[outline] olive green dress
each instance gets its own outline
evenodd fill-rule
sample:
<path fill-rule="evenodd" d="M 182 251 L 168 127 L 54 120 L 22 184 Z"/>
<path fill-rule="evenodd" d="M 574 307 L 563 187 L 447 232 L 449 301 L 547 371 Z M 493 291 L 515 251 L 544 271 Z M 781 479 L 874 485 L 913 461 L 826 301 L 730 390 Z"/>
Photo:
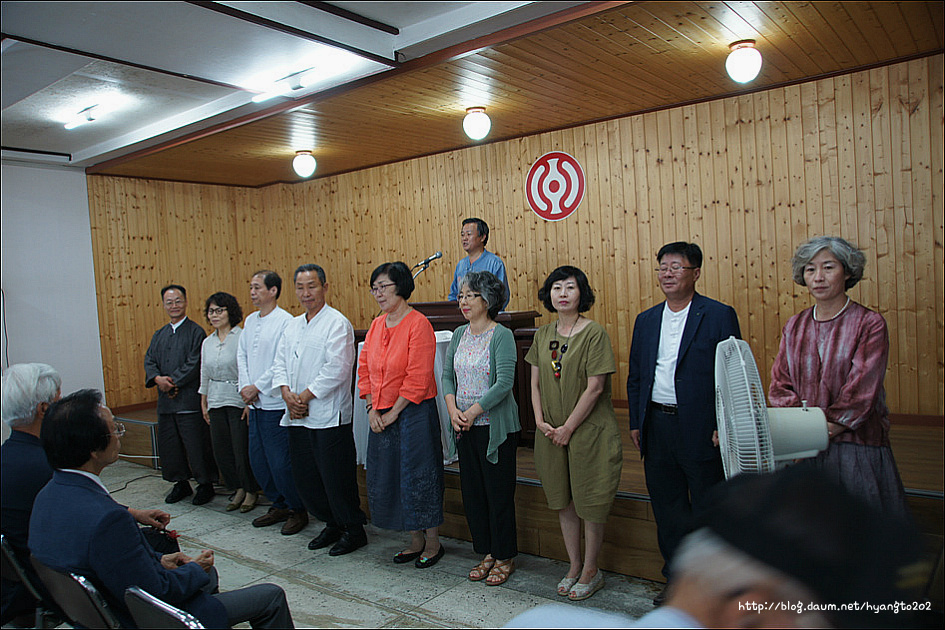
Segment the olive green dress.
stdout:
<path fill-rule="evenodd" d="M 555 322 L 544 326 L 536 332 L 533 343 L 526 356 L 526 362 L 539 368 L 542 412 L 545 422 L 555 427 L 563 425 L 586 389 L 589 376 L 606 375 L 604 389 L 589 415 L 572 435 L 568 445 L 564 447 L 556 446 L 538 430 L 535 437 L 535 464 L 551 510 L 566 509 L 573 499 L 579 517 L 587 521 L 605 523 L 615 496 L 622 468 L 622 454 L 621 439 L 612 404 L 610 375 L 616 371 L 615 361 L 608 333 L 600 324 L 593 321 L 569 339 L 556 333 Z M 549 344 L 557 339 L 559 358 L 562 367 L 560 379 L 555 378 Z M 562 355 L 560 348 L 567 341 L 568 350 Z"/>

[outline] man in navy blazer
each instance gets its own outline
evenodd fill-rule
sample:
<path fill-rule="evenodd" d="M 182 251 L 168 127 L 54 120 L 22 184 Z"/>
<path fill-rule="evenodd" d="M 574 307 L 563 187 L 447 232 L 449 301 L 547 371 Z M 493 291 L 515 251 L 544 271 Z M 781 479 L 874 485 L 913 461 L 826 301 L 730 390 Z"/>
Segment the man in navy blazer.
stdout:
<path fill-rule="evenodd" d="M 130 512 L 113 499 L 98 477 L 104 468 L 117 460 L 124 428 L 115 423 L 110 411 L 101 404 L 101 394 L 94 390 L 82 390 L 64 398 L 50 406 L 43 423 L 41 437 L 47 457 L 54 470 L 53 478 L 37 496 L 30 521 L 29 549 L 38 560 L 57 570 L 78 573 L 90 579 L 103 593 L 126 627 L 134 627 L 123 601 L 125 589 L 134 584 L 167 602 L 190 612 L 207 627 L 226 627 L 248 620 L 254 628 L 292 628 L 292 621 L 282 588 L 266 584 L 213 595 L 217 580 L 212 551 L 204 550 L 194 559 L 181 552 L 163 555 L 151 550 Z"/>
<path fill-rule="evenodd" d="M 665 563 L 662 572 L 669 579 L 668 565 L 676 548 L 688 529 L 692 515 L 703 510 L 706 491 L 724 478 L 716 431 L 714 367 L 716 345 L 731 336 L 740 337 L 738 318 L 733 308 L 695 293 L 695 284 L 701 275 L 702 251 L 695 243 L 675 242 L 663 246 L 658 253 L 658 279 L 666 301 L 639 314 L 634 326 L 629 363 L 628 394 L 631 438 L 643 457 L 647 486 L 658 529 L 658 543 Z"/>

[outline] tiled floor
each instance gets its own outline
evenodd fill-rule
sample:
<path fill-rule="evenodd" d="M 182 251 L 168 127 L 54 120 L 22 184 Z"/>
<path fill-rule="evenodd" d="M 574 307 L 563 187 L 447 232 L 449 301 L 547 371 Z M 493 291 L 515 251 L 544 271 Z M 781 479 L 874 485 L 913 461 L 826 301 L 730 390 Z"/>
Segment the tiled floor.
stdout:
<path fill-rule="evenodd" d="M 406 544 L 408 535 L 368 526 L 369 546 L 348 555 L 332 559 L 324 549 L 313 553 L 305 545 L 321 531 L 322 524 L 314 519 L 305 530 L 294 536 L 281 536 L 277 526 L 264 529 L 252 528 L 250 521 L 267 509 L 263 505 L 246 514 L 225 511 L 226 497 L 220 494 L 206 506 L 194 506 L 187 500 L 168 506 L 162 502 L 171 485 L 161 480 L 157 471 L 121 461 L 105 469 L 102 478 L 118 502 L 134 507 L 158 507 L 172 514 L 171 528 L 180 532 L 182 550 L 191 551 L 207 548 L 214 550 L 222 589 L 228 590 L 260 582 L 274 582 L 286 590 L 296 627 L 347 627 L 472 628 L 501 626 L 516 615 L 539 604 L 554 603 L 572 606 L 588 606 L 638 617 L 652 609 L 651 599 L 662 585 L 606 572 L 606 587 L 585 602 L 571 603 L 555 595 L 554 587 L 567 570 L 565 563 L 534 556 L 518 555 L 516 571 L 505 585 L 494 587 L 468 581 L 466 572 L 479 561 L 468 542 L 444 538 L 447 553 L 437 566 L 420 571 L 411 565 L 394 565 L 389 559 Z"/>

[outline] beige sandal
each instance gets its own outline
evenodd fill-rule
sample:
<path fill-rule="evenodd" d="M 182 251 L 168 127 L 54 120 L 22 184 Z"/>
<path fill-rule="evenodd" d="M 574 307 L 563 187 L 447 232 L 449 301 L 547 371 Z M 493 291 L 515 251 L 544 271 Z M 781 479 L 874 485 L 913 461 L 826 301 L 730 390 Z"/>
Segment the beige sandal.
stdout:
<path fill-rule="evenodd" d="M 506 582 L 515 569 L 514 559 L 496 560 L 486 579 L 486 584 L 490 586 L 497 586 Z"/>
<path fill-rule="evenodd" d="M 467 578 L 471 581 L 480 581 L 486 578 L 490 573 L 496 562 L 490 555 L 483 559 L 477 566 L 470 570 Z"/>
<path fill-rule="evenodd" d="M 244 500 L 246 496 L 246 492 L 243 488 L 239 488 L 232 496 L 226 508 L 227 511 L 233 511 L 239 509 Z"/>
<path fill-rule="evenodd" d="M 240 507 L 240 513 L 246 513 L 253 510 L 256 507 L 259 496 L 258 492 L 247 492 L 245 498 Z"/>

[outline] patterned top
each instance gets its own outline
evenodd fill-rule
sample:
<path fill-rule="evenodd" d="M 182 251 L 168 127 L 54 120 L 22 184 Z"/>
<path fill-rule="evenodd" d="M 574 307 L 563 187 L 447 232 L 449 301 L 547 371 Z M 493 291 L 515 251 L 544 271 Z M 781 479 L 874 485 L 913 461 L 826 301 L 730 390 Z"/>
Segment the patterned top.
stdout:
<path fill-rule="evenodd" d="M 884 381 L 889 349 L 886 322 L 881 315 L 852 301 L 846 310 L 833 320 L 815 321 L 811 307 L 791 318 L 784 327 L 779 352 L 772 367 L 769 400 L 772 407 L 799 407 L 804 399 L 808 406 L 823 408 L 828 421 L 844 425 L 849 429 L 834 437 L 832 441 L 877 446 L 889 446 L 889 420 L 885 397 Z"/>
<path fill-rule="evenodd" d="M 495 329 L 494 327 L 476 336 L 470 330 L 461 338 L 454 357 L 454 366 L 457 381 L 456 402 L 458 408 L 463 412 L 480 400 L 490 388 L 490 359 L 489 348 Z M 474 420 L 473 426 L 488 426 L 490 422 L 488 412 L 484 412 Z"/>

